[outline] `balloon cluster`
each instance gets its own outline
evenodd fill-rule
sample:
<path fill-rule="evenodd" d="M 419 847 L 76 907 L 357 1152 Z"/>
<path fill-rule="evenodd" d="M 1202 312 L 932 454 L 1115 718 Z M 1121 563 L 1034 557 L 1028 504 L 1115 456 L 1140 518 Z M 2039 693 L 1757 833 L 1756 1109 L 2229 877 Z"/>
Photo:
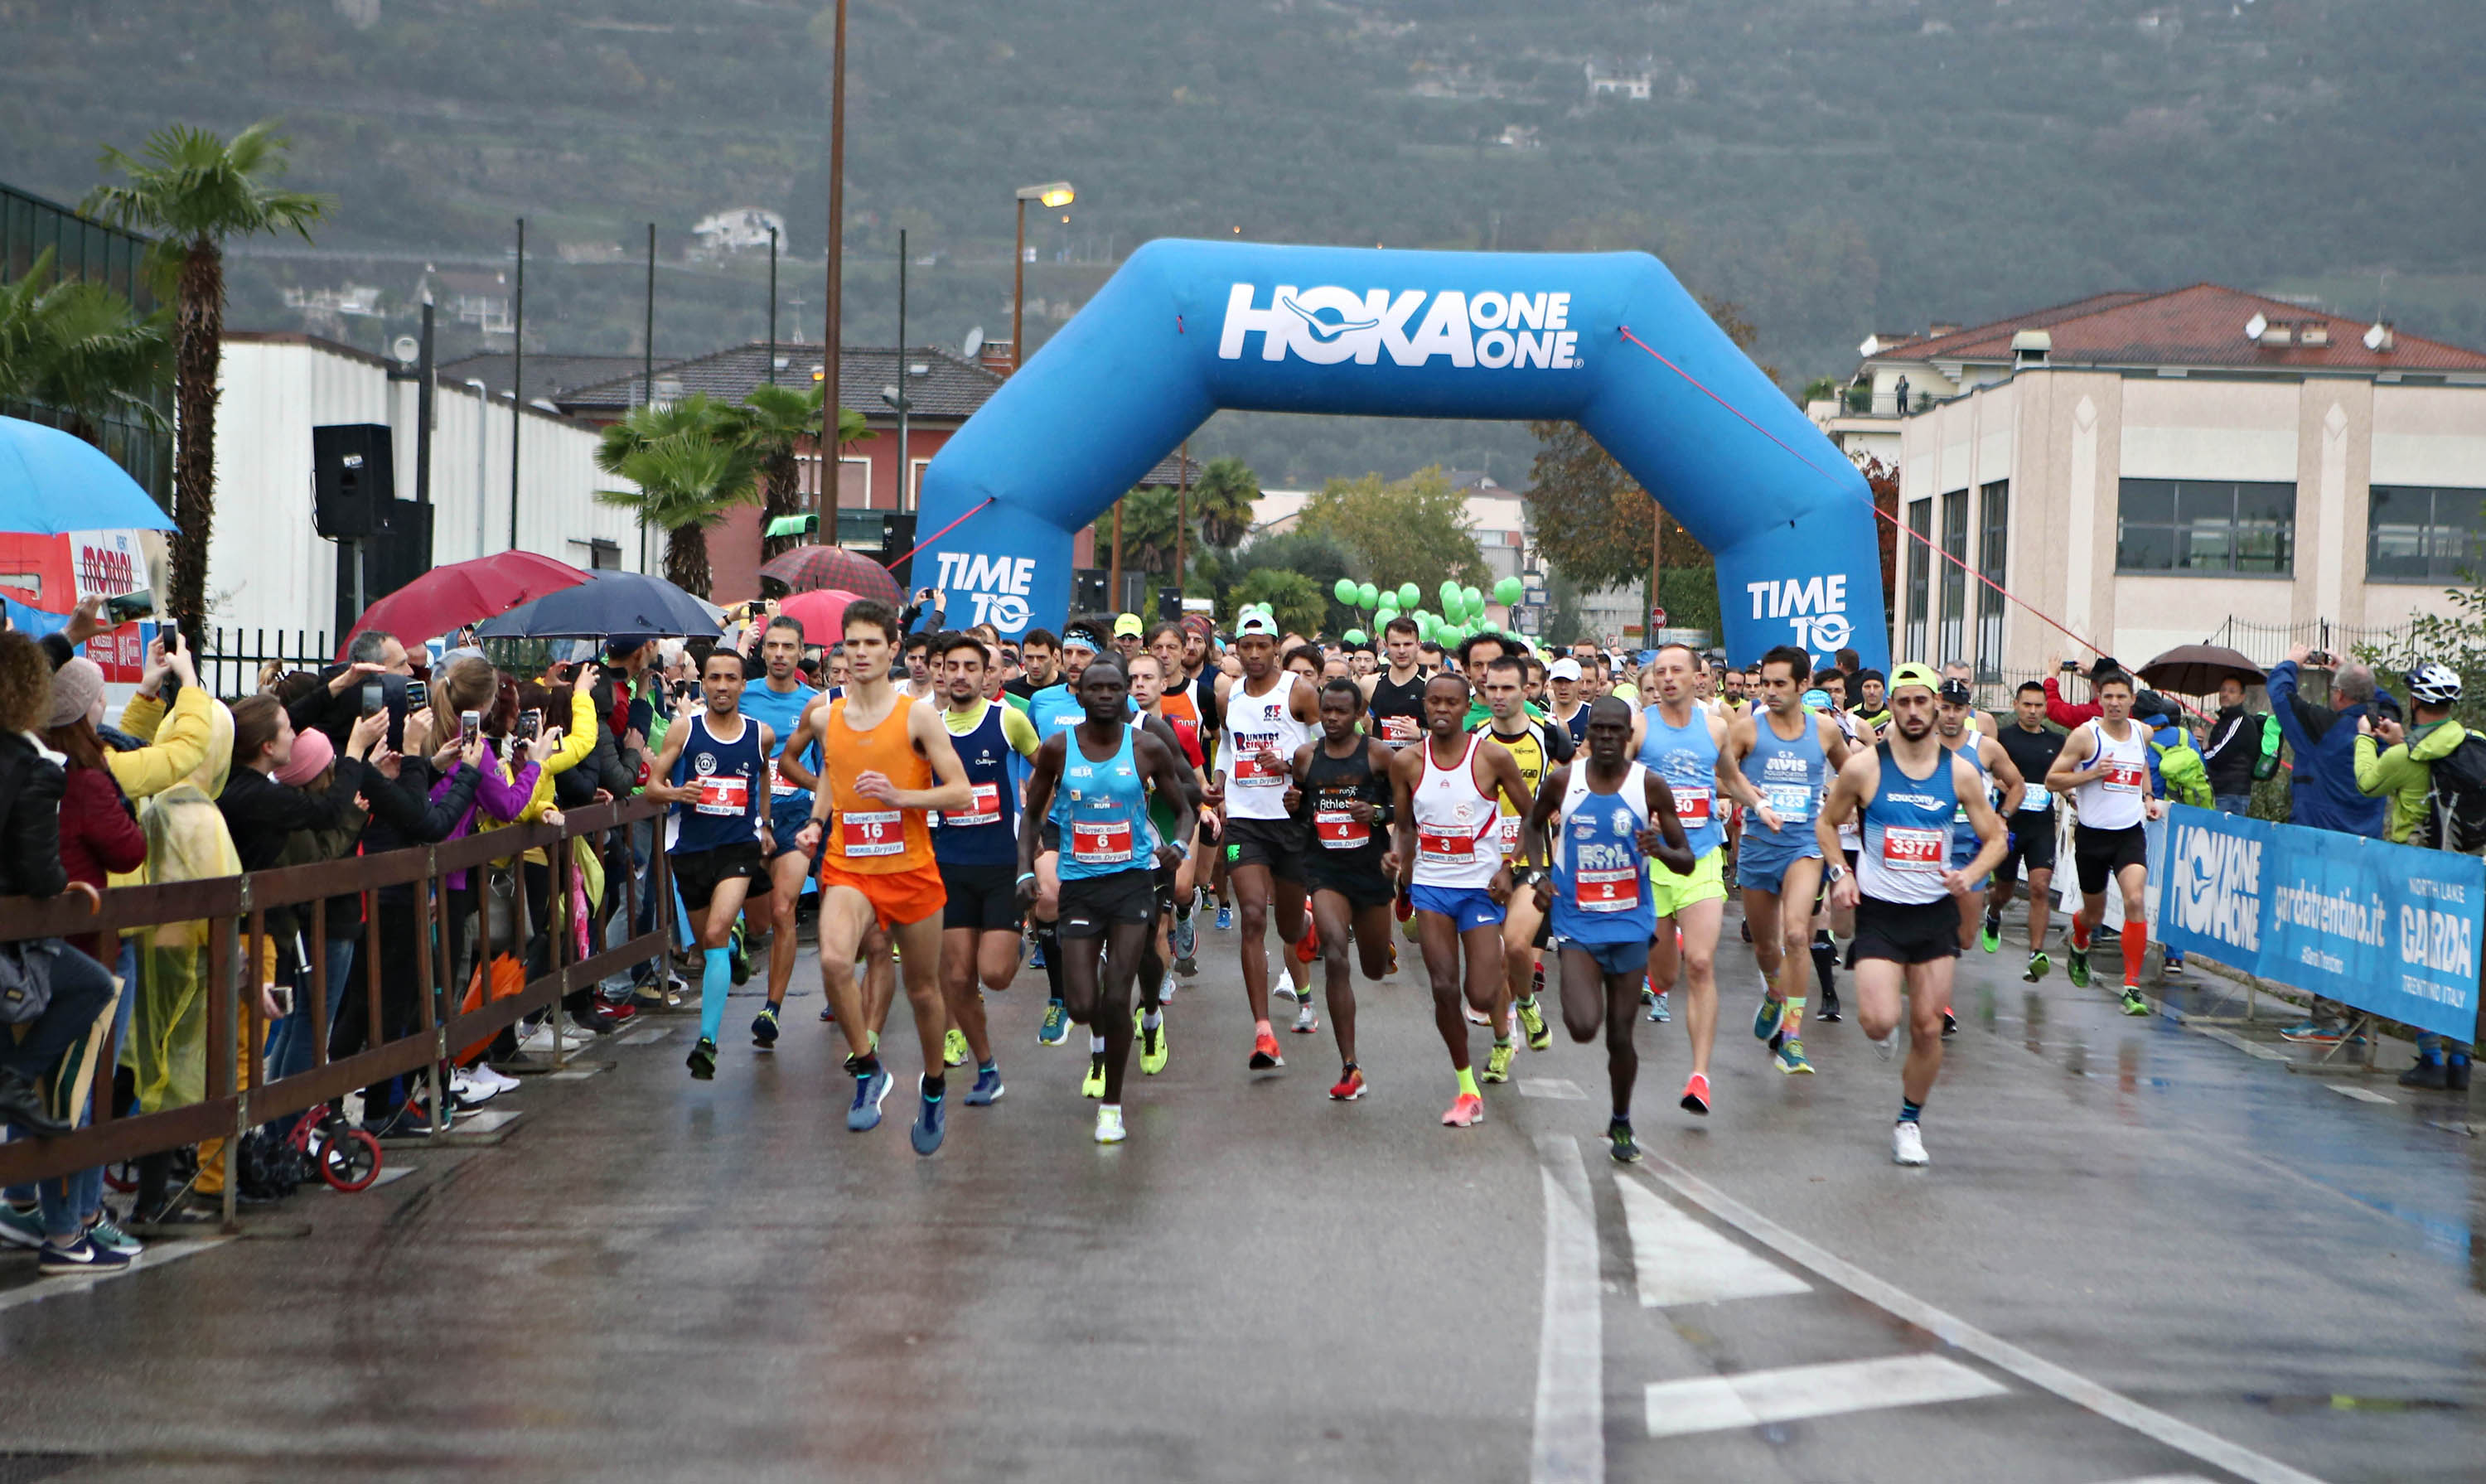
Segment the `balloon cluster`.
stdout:
<path fill-rule="evenodd" d="M 1385 632 L 1392 621 L 1404 616 L 1414 621 L 1423 640 L 1452 646 L 1485 628 L 1486 600 L 1482 589 L 1447 580 L 1438 588 L 1439 612 L 1423 607 L 1423 591 L 1412 581 L 1391 591 L 1342 577 L 1334 586 L 1333 596 L 1340 606 L 1370 612 L 1374 633 Z M 1504 577 L 1493 586 L 1493 600 L 1507 607 L 1518 602 L 1525 590 L 1517 577 Z M 1347 630 L 1342 637 L 1348 644 L 1364 644 L 1367 632 L 1358 628 Z"/>

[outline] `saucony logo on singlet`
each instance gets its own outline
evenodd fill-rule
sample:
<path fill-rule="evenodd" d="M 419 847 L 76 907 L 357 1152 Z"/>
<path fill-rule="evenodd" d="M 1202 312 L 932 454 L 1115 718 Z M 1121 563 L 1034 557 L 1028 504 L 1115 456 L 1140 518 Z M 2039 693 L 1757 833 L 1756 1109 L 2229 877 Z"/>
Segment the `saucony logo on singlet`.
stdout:
<path fill-rule="evenodd" d="M 1890 792 L 1883 796 L 1886 801 L 1892 804 L 1934 810 L 1945 807 L 1944 803 L 1929 794 L 1920 793 Z"/>

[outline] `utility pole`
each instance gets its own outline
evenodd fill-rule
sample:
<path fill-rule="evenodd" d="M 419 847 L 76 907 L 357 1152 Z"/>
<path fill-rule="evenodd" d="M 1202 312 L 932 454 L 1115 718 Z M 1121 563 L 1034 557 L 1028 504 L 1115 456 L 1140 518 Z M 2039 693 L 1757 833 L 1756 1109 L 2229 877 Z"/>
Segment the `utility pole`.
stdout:
<path fill-rule="evenodd" d="M 516 220 L 516 241 L 511 393 L 512 398 L 512 428 L 511 456 L 510 550 L 517 550 L 520 480 L 520 449 L 523 414 L 526 403 L 522 389 L 524 311 L 525 219 Z"/>
<path fill-rule="evenodd" d="M 1664 510 L 1652 500 L 1652 549 L 1649 572 L 1648 597 L 1644 648 L 1654 648 L 1657 645 L 1658 618 L 1662 614 L 1661 584 Z"/>
<path fill-rule="evenodd" d="M 835 0 L 833 82 L 825 265 L 824 340 L 822 369 L 823 413 L 819 503 L 823 540 L 831 546 L 839 544 L 839 452 L 837 436 L 841 394 L 842 202 L 846 96 L 848 0 Z"/>
<path fill-rule="evenodd" d="M 911 407 L 906 332 L 907 288 L 907 232 L 902 228 L 898 234 L 898 508 L 902 510 L 914 508 L 909 452 L 909 415 Z"/>
<path fill-rule="evenodd" d="M 1186 566 L 1186 543 L 1188 521 L 1188 444 L 1186 439 L 1178 448 L 1178 502 L 1174 573 L 1174 585 L 1179 594 L 1187 589 Z"/>
<path fill-rule="evenodd" d="M 772 226 L 769 230 L 769 289 L 767 315 L 767 356 L 763 373 L 766 382 L 773 385 L 776 381 L 776 354 L 777 331 L 779 231 Z"/>
<path fill-rule="evenodd" d="M 642 390 L 643 405 L 653 406 L 652 355 L 653 313 L 655 290 L 655 224 L 651 222 L 647 227 L 646 274 L 643 336 L 643 368 Z M 644 574 L 649 567 L 650 527 L 643 509 L 639 520 L 642 539 L 641 570 Z"/>

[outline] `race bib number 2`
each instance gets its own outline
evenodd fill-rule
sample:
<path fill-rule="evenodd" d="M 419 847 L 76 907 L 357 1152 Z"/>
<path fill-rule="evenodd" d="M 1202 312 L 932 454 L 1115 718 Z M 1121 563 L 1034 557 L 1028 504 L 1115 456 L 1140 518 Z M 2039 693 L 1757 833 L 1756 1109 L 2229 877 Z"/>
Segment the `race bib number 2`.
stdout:
<path fill-rule="evenodd" d="M 1574 873 L 1574 894 L 1581 911 L 1593 913 L 1620 913 L 1636 910 L 1640 900 L 1641 871 L 1636 867 L 1618 869 L 1580 870 Z"/>

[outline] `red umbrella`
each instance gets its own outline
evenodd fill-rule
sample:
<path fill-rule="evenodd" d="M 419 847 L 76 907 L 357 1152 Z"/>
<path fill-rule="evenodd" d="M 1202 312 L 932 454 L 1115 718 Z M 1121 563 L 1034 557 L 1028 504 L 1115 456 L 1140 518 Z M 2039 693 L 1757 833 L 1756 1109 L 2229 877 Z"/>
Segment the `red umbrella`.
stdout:
<path fill-rule="evenodd" d="M 354 637 L 369 630 L 389 634 L 410 646 L 500 615 L 520 604 L 589 581 L 587 573 L 566 563 L 533 552 L 514 550 L 436 567 L 368 607 L 339 647 L 340 660 L 348 652 Z"/>
<path fill-rule="evenodd" d="M 846 607 L 860 595 L 844 590 L 830 589 L 806 591 L 780 600 L 778 607 L 780 615 L 793 618 L 803 624 L 806 644 L 825 646 L 842 641 L 842 619 Z"/>
<path fill-rule="evenodd" d="M 886 602 L 895 607 L 903 606 L 903 595 L 895 577 L 866 555 L 832 546 L 814 544 L 797 547 L 764 563 L 758 575 L 784 583 L 793 593 L 833 588 Z"/>

